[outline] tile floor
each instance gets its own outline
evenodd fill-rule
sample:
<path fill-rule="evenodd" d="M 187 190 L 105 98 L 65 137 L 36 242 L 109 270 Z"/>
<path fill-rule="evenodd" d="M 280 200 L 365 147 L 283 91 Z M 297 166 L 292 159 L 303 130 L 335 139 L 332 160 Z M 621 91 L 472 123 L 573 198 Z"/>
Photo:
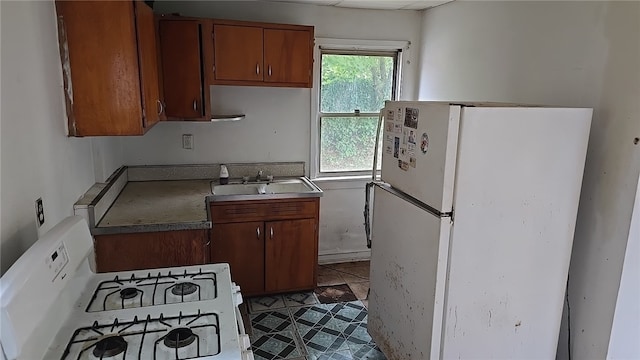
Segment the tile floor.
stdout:
<path fill-rule="evenodd" d="M 242 310 L 247 330 L 251 338 L 255 359 L 327 360 L 368 359 L 386 359 L 367 332 L 367 297 L 369 285 L 369 261 L 323 265 L 319 267 L 318 288 L 311 292 L 296 293 L 250 298 L 246 300 L 246 307 Z"/>

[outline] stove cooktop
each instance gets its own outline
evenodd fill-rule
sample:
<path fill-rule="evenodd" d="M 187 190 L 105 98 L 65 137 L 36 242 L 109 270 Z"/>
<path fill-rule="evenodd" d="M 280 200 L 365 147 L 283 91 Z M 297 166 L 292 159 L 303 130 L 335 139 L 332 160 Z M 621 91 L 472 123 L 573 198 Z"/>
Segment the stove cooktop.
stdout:
<path fill-rule="evenodd" d="M 241 348 L 249 348 L 248 338 L 242 334 L 237 306 L 242 302 L 238 287 L 231 282 L 228 264 L 208 264 L 198 266 L 112 273 L 92 274 L 75 306 L 77 310 L 61 329 L 54 343 L 59 345 L 51 348 L 46 358 L 66 360 L 125 359 L 241 359 L 244 355 Z"/>
<path fill-rule="evenodd" d="M 98 284 L 85 311 L 93 312 L 169 304 L 208 300 L 215 300 L 218 296 L 218 283 L 217 274 L 213 271 L 205 271 L 201 268 L 196 271 L 184 271 L 176 274 L 170 271 L 160 272 L 153 274 L 149 272 L 144 276 L 134 273 L 124 279 L 117 275 L 113 279 L 103 281 Z"/>
<path fill-rule="evenodd" d="M 142 320 L 137 317 L 130 319 L 115 318 L 112 322 L 105 323 L 95 322 L 89 326 L 79 328 L 75 330 L 71 339 L 64 350 L 63 359 L 189 359 L 214 356 L 220 354 L 220 326 L 219 315 L 213 312 L 205 313 L 184 314 L 180 312 L 177 316 L 166 316 L 162 313 L 157 317 L 148 316 Z"/>

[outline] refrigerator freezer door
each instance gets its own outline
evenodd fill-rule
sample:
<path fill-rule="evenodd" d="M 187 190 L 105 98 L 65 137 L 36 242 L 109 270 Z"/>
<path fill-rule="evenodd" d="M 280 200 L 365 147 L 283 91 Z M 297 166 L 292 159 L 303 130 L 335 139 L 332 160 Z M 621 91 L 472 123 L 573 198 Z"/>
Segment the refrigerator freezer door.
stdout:
<path fill-rule="evenodd" d="M 454 228 L 452 232 L 443 352 L 443 359 L 551 359 L 555 358 L 577 210 L 591 119 L 591 109 L 511 108 L 463 108 L 461 118 L 456 183 Z"/>
<path fill-rule="evenodd" d="M 376 185 L 374 193 L 374 202 L 368 325 L 369 332 L 377 344 L 389 359 L 435 359 L 439 357 L 441 336 L 449 236 L 451 227 L 450 218 L 437 217 Z"/>
<path fill-rule="evenodd" d="M 388 101 L 384 110 L 384 129 L 381 179 L 385 182 L 443 213 L 450 212 L 452 208 L 453 190 L 460 106 L 442 102 L 394 102 Z"/>

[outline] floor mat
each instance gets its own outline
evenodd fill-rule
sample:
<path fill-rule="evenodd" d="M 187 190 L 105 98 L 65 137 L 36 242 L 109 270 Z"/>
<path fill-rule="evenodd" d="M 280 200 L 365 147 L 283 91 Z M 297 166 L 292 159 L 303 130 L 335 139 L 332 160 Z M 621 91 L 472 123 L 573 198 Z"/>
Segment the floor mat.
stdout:
<path fill-rule="evenodd" d="M 336 285 L 319 287 L 315 289 L 315 293 L 317 297 L 319 302 L 323 304 L 354 301 L 358 299 L 348 286 L 349 285 L 343 284 L 339 285 Z"/>

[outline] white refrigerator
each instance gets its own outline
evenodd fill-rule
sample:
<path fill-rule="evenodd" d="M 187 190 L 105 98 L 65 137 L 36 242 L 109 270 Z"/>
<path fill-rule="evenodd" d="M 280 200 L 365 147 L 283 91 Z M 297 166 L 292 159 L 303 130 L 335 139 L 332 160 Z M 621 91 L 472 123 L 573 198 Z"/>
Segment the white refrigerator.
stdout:
<path fill-rule="evenodd" d="M 540 107 L 479 103 L 456 104 L 444 102 L 387 102 L 383 111 L 382 158 L 381 180 L 374 185 L 368 330 L 388 359 L 551 359 L 555 357 L 592 113 L 592 109 Z"/>

